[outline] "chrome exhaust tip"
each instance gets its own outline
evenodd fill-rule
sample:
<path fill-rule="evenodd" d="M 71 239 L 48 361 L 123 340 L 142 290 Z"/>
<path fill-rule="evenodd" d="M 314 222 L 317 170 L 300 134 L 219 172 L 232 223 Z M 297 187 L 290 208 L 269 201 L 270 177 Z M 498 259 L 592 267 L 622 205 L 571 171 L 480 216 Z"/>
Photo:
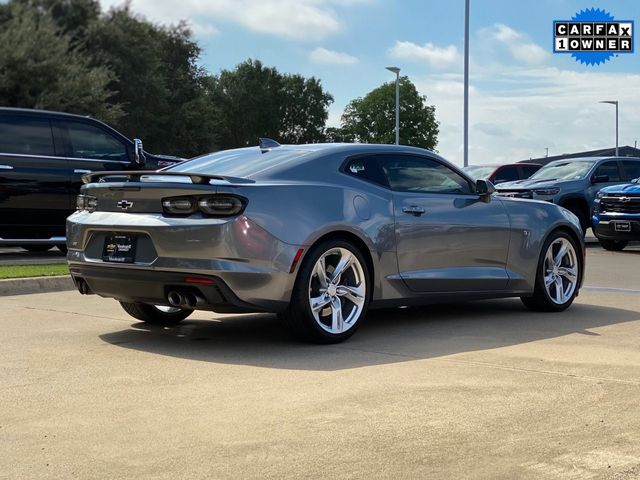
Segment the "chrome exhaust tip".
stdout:
<path fill-rule="evenodd" d="M 183 297 L 179 292 L 175 291 L 172 291 L 167 294 L 167 299 L 170 305 L 174 307 L 180 307 L 184 302 L 185 301 Z"/>

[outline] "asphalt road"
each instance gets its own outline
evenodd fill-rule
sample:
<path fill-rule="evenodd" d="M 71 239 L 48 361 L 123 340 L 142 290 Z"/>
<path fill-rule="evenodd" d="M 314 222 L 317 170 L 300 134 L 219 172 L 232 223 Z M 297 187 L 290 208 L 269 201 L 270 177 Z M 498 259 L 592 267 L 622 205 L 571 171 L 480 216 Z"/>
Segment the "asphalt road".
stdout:
<path fill-rule="evenodd" d="M 383 478 L 628 479 L 640 477 L 640 247 L 614 254 L 592 246 L 588 252 L 587 286 L 571 309 L 561 314 L 537 314 L 526 311 L 517 299 L 375 312 L 349 342 L 334 346 L 308 346 L 291 341 L 273 316 L 198 313 L 176 329 L 150 328 L 127 317 L 114 301 L 69 292 L 0 298 L 2 337 L 0 359 L 0 479 L 80 478 L 130 479 L 301 478 Z"/>

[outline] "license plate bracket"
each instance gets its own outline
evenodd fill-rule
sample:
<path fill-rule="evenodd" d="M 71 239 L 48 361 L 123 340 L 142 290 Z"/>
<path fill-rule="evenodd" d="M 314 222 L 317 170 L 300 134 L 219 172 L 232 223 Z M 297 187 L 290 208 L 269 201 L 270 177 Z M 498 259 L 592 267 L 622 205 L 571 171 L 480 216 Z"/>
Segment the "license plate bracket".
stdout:
<path fill-rule="evenodd" d="M 103 251 L 102 260 L 106 262 L 123 263 L 134 263 L 136 250 L 137 238 L 135 235 L 127 234 L 116 234 L 106 236 Z"/>
<path fill-rule="evenodd" d="M 630 232 L 631 230 L 630 226 L 630 222 L 626 221 L 616 221 L 614 224 L 614 228 L 616 232 Z"/>

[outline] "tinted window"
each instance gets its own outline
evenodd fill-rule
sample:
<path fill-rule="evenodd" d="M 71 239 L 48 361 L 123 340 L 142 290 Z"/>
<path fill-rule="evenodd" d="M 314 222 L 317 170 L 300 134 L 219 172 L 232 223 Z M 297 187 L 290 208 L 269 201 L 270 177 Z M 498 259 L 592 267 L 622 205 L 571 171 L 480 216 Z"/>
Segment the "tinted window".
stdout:
<path fill-rule="evenodd" d="M 529 178 L 531 176 L 541 168 L 542 167 L 534 166 L 523 166 L 522 168 L 521 166 L 523 173 L 523 179 Z"/>
<path fill-rule="evenodd" d="M 446 166 L 434 160 L 411 156 L 393 155 L 393 156 L 380 156 L 381 165 L 387 177 L 389 185 L 393 190 L 411 192 L 438 193 L 457 193 L 470 194 L 471 190 L 467 180 Z"/>
<path fill-rule="evenodd" d="M 519 178 L 517 167 L 513 166 L 509 167 L 504 167 L 500 169 L 497 173 L 495 177 L 495 183 L 498 183 L 518 180 Z"/>
<path fill-rule="evenodd" d="M 45 155 L 50 156 L 55 155 L 52 133 L 49 121 L 47 120 L 26 118 L 22 117 L 6 117 L 4 116 L 0 118 L 0 153 L 9 153 L 33 155 Z"/>
<path fill-rule="evenodd" d="M 638 178 L 640 178 L 640 161 L 635 161 L 623 160 L 622 163 L 624 171 L 624 180 L 627 181 Z"/>
<path fill-rule="evenodd" d="M 179 164 L 168 169 L 169 171 L 191 173 L 215 174 L 242 177 L 264 174 L 275 174 L 286 170 L 301 162 L 304 157 L 313 153 L 302 148 L 294 149 L 287 147 L 278 147 L 269 152 L 263 154 L 258 147 L 250 147 L 242 149 L 227 150 L 201 156 Z"/>
<path fill-rule="evenodd" d="M 594 174 L 596 176 L 600 176 L 607 175 L 610 182 L 621 181 L 621 178 L 617 162 L 615 161 L 608 161 L 610 162 L 605 162 L 599 166 L 597 168 Z"/>
<path fill-rule="evenodd" d="M 382 169 L 378 157 L 360 157 L 349 161 L 345 169 L 345 172 L 355 177 L 383 186 L 388 187 L 386 176 Z"/>
<path fill-rule="evenodd" d="M 119 140 L 108 133 L 94 126 L 80 123 L 70 122 L 64 122 L 63 125 L 68 129 L 68 137 L 71 148 L 70 156 L 76 158 L 82 158 L 104 160 L 128 161 L 128 157 L 125 145 Z"/>

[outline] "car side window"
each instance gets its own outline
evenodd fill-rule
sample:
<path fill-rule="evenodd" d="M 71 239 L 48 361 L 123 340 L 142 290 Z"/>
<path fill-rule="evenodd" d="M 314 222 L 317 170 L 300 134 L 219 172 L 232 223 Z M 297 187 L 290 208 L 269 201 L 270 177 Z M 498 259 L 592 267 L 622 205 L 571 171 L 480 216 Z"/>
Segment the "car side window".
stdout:
<path fill-rule="evenodd" d="M 600 176 L 607 175 L 610 182 L 621 181 L 621 176 L 619 170 L 617 161 L 609 161 L 601 164 L 596 170 L 594 174 L 596 176 Z"/>
<path fill-rule="evenodd" d="M 363 156 L 352 159 L 347 164 L 344 170 L 346 173 L 357 178 L 385 187 L 389 187 L 384 171 L 383 171 L 378 158 L 374 156 L 370 157 Z"/>
<path fill-rule="evenodd" d="M 434 160 L 422 157 L 406 155 L 387 155 L 380 158 L 382 168 L 386 175 L 390 188 L 396 191 L 429 193 L 466 194 L 472 194 L 471 187 L 467 179 L 463 177 L 448 167 Z"/>
<path fill-rule="evenodd" d="M 54 156 L 55 154 L 52 131 L 49 120 L 16 116 L 2 116 L 0 119 L 0 153 Z"/>
<path fill-rule="evenodd" d="M 623 160 L 622 162 L 624 173 L 624 181 L 629 181 L 640 177 L 640 161 Z"/>
<path fill-rule="evenodd" d="M 87 124 L 76 122 L 62 122 L 68 133 L 68 138 L 71 149 L 70 156 L 75 158 L 104 160 L 127 161 L 129 160 L 126 147 L 122 142 L 100 128 Z"/>
<path fill-rule="evenodd" d="M 522 179 L 526 179 L 528 178 L 540 169 L 540 167 L 532 166 L 526 166 L 522 167 L 522 169 L 523 174 Z"/>
<path fill-rule="evenodd" d="M 495 176 L 495 183 L 499 183 L 511 181 L 519 180 L 519 176 L 518 171 L 516 166 L 511 166 L 509 167 L 504 167 L 499 170 Z"/>

